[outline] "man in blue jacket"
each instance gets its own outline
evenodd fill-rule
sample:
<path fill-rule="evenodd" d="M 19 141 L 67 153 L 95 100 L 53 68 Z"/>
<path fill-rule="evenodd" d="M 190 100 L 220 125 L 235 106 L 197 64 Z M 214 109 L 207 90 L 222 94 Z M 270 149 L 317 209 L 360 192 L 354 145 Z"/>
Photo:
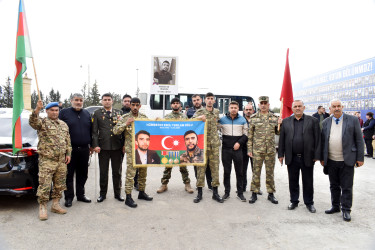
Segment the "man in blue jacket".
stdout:
<path fill-rule="evenodd" d="M 237 195 L 240 200 L 244 202 L 247 201 L 243 195 L 243 161 L 242 148 L 245 143 L 247 139 L 248 127 L 246 119 L 238 114 L 239 109 L 239 105 L 237 101 L 232 101 L 229 106 L 229 113 L 225 116 L 221 118 L 219 122 L 221 129 L 223 137 L 222 148 L 222 162 L 224 169 L 224 181 L 225 193 L 223 197 L 224 200 L 228 199 L 230 195 L 230 190 L 231 188 L 230 181 L 232 162 L 233 160 L 236 174 L 237 186 Z"/>

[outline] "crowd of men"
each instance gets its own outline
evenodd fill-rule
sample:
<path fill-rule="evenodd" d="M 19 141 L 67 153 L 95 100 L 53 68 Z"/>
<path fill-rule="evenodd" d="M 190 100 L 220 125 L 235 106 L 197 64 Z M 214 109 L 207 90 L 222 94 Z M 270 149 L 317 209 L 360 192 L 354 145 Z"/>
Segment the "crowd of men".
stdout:
<path fill-rule="evenodd" d="M 259 97 L 259 109 L 255 114 L 253 104 L 247 104 L 243 109 L 244 117 L 239 114 L 240 105 L 235 101 L 230 102 L 228 114 L 220 118 L 218 110 L 214 108 L 215 100 L 214 94 L 209 92 L 205 96 L 205 106 L 202 106 L 202 99 L 199 94 L 192 97 L 193 107 L 182 113 L 180 100 L 176 97 L 171 100 L 172 113 L 166 115 L 164 119 L 185 120 L 190 118 L 199 119 L 206 123 L 206 165 L 194 168 L 196 180 L 197 194 L 193 201 L 197 203 L 201 202 L 206 179 L 208 188 L 212 190 L 212 199 L 220 203 L 230 198 L 232 161 L 234 166 L 236 177 L 236 191 L 238 200 L 245 202 L 244 192 L 247 187 L 247 168 L 250 160 L 252 173 L 249 204 L 256 203 L 258 195 L 263 195 L 260 189 L 261 171 L 265 164 L 267 199 L 274 204 L 278 204 L 275 194 L 274 170 L 276 154 L 281 164 L 285 163 L 288 169 L 290 200 L 289 210 L 295 209 L 299 202 L 299 176 L 301 171 L 302 177 L 303 201 L 309 211 L 315 214 L 313 175 L 315 162 L 319 160 L 324 169 L 324 173 L 329 176 L 332 207 L 324 212 L 330 214 L 342 211 L 343 219 L 349 222 L 352 203 L 354 168 L 362 166 L 364 162 L 364 142 L 360 122 L 357 117 L 344 114 L 341 100 L 332 100 L 330 104 L 330 116 L 321 111 L 312 116 L 304 114 L 305 107 L 302 100 L 295 100 L 292 105 L 293 115 L 284 120 L 269 111 L 269 99 L 266 95 Z M 85 195 L 85 184 L 88 177 L 88 167 L 89 157 L 92 152 L 98 153 L 100 173 L 100 192 L 96 202 L 102 202 L 107 198 L 109 163 L 111 161 L 114 198 L 133 208 L 138 207 L 132 197 L 132 192 L 134 187 L 139 191 L 138 199 L 149 201 L 154 199 L 146 193 L 147 167 L 137 168 L 133 166 L 133 156 L 132 152 L 133 138 L 132 123 L 139 118 L 148 118 L 140 112 L 141 102 L 139 98 L 124 95 L 122 111 L 114 108 L 112 94 L 104 94 L 101 99 L 103 107 L 95 111 L 92 116 L 83 107 L 84 100 L 82 94 L 74 94 L 71 98 L 71 107 L 59 111 L 59 103 L 49 103 L 46 107 L 47 118 L 40 118 L 39 113 L 43 106 L 42 101 L 38 101 L 37 106 L 30 116 L 29 124 L 38 131 L 39 175 L 38 199 L 40 220 L 47 220 L 47 204 L 53 182 L 51 212 L 64 214 L 68 211 L 62 208 L 59 203 L 64 190 L 65 206 L 70 208 L 75 195 L 79 202 L 91 203 L 91 199 Z M 135 134 L 134 142 L 137 146 L 135 164 L 160 164 L 160 158 L 155 151 L 149 150 L 150 134 L 142 130 Z M 203 160 L 203 150 L 197 146 L 198 137 L 194 131 L 187 131 L 184 136 L 187 151 L 181 157 L 181 163 L 193 163 Z M 172 168 L 165 168 L 161 180 L 161 185 L 156 193 L 162 193 L 168 190 L 168 183 L 171 176 Z M 187 193 L 194 193 L 187 167 L 180 166 L 180 170 Z M 224 196 L 218 194 L 220 154 L 224 172 Z M 122 178 L 122 161 L 126 156 L 125 198 L 121 196 Z M 275 135 L 280 135 L 278 149 L 276 152 Z M 371 124 L 374 128 L 375 121 L 371 120 L 366 128 Z M 76 179 L 75 192 L 73 182 L 74 174 Z M 223 135 L 220 143 L 219 130 Z"/>

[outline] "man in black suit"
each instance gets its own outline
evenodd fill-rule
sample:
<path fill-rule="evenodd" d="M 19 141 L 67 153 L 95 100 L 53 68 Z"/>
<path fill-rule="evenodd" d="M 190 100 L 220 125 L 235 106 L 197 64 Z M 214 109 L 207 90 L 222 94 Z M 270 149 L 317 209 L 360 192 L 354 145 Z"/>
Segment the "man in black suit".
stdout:
<path fill-rule="evenodd" d="M 324 120 L 322 129 L 321 140 L 322 149 L 321 162 L 322 165 L 328 168 L 328 172 L 330 184 L 331 198 L 332 207 L 324 212 L 327 214 L 331 214 L 340 212 L 340 203 L 344 221 L 351 221 L 350 211 L 351 212 L 353 192 L 352 194 L 354 171 L 354 164 L 358 167 L 362 166 L 364 162 L 364 144 L 361 129 L 357 117 L 349 115 L 343 113 L 343 107 L 340 100 L 332 100 L 330 106 L 330 110 L 333 116 Z"/>
<path fill-rule="evenodd" d="M 313 184 L 314 162 L 320 159 L 320 132 L 319 123 L 317 119 L 311 116 L 304 114 L 305 107 L 302 101 L 296 100 L 292 103 L 292 108 L 294 115 L 284 119 L 281 129 L 279 141 L 278 156 L 280 162 L 282 165 L 285 155 L 285 162 L 288 167 L 289 187 L 291 202 L 287 209 L 292 210 L 298 206 L 299 200 L 299 174 L 301 170 L 302 175 L 303 195 L 304 202 L 308 210 L 312 213 L 317 212 L 314 206 L 313 195 L 314 191 Z"/>
<path fill-rule="evenodd" d="M 144 130 L 140 130 L 135 136 L 135 144 L 136 144 L 138 148 L 136 150 L 136 164 L 160 164 L 160 158 L 156 152 L 157 151 L 149 150 L 148 148 L 150 144 L 150 133 Z"/>
<path fill-rule="evenodd" d="M 98 153 L 100 174 L 100 195 L 97 200 L 97 202 L 103 202 L 106 198 L 108 183 L 109 161 L 111 161 L 112 169 L 112 176 L 114 195 L 115 199 L 121 201 L 125 201 L 121 194 L 122 159 L 122 153 L 123 141 L 122 134 L 118 135 L 113 135 L 113 128 L 117 123 L 118 119 L 122 116 L 122 111 L 112 108 L 113 100 L 111 93 L 107 93 L 102 95 L 102 103 L 103 107 L 95 111 L 92 118 L 92 146 L 94 151 Z"/>

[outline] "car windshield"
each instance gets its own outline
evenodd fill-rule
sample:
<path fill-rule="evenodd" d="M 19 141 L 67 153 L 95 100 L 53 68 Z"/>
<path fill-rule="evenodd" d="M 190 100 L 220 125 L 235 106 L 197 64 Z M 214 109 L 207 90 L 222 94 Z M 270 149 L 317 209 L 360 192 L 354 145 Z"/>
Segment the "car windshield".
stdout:
<path fill-rule="evenodd" d="M 7 147 L 11 147 L 12 143 L 12 118 L 0 118 L 0 147 L 2 148 Z M 23 118 L 21 119 L 22 139 L 23 146 L 36 146 L 37 140 L 37 131 L 30 127 L 28 120 L 29 119 Z"/>

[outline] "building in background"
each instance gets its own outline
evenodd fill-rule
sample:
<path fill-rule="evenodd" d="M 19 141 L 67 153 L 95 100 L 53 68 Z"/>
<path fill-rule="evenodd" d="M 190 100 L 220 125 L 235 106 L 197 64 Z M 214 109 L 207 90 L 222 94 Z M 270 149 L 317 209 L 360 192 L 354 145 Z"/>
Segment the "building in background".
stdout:
<path fill-rule="evenodd" d="M 343 103 L 345 112 L 349 114 L 354 114 L 355 111 L 360 111 L 362 119 L 366 120 L 366 113 L 375 109 L 375 57 L 369 59 L 340 68 L 329 72 L 312 77 L 293 85 L 294 93 L 294 99 L 299 99 L 304 101 L 306 108 L 305 113 L 310 114 L 317 112 L 317 107 L 321 105 L 326 108 L 326 112 L 329 112 L 329 102 L 333 99 L 340 99 Z"/>

